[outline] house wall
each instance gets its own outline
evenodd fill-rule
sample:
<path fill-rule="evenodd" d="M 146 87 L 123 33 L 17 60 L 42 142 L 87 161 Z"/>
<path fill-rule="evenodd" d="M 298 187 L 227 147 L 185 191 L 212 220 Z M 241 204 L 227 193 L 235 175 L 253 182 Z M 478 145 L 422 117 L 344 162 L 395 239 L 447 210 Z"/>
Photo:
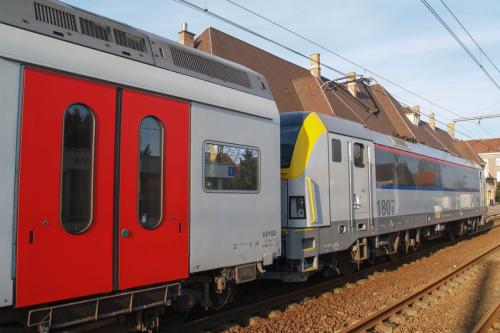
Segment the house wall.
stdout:
<path fill-rule="evenodd" d="M 485 169 L 485 176 L 491 175 L 496 181 L 494 184 L 490 183 L 487 183 L 485 188 L 486 196 L 487 203 L 491 203 L 491 200 L 495 201 L 495 193 L 498 182 L 500 182 L 500 152 L 496 153 L 484 153 L 478 155 L 486 162 Z"/>

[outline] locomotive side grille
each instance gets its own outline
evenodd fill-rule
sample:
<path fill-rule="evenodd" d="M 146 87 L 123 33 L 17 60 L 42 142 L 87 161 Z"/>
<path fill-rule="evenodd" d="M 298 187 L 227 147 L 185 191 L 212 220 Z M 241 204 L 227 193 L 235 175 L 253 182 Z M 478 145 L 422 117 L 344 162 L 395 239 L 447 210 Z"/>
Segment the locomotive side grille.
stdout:
<path fill-rule="evenodd" d="M 77 32 L 76 21 L 75 16 L 69 13 L 44 5 L 35 2 L 34 5 L 35 12 L 35 16 L 36 20 L 57 26 Z"/>
<path fill-rule="evenodd" d="M 175 47 L 170 47 L 171 52 L 174 64 L 179 67 L 203 74 L 204 75 L 248 88 L 251 88 L 250 80 L 248 74 L 245 72 L 227 65 L 186 51 Z"/>
<path fill-rule="evenodd" d="M 111 41 L 111 31 L 110 27 L 99 24 L 91 20 L 89 20 L 81 17 L 79 18 L 80 22 L 80 28 L 82 33 L 95 38 L 107 41 Z"/>
<path fill-rule="evenodd" d="M 146 52 L 146 46 L 145 39 L 139 36 L 116 29 L 113 29 L 115 40 L 115 42 L 119 45 L 142 52 Z"/>
<path fill-rule="evenodd" d="M 394 137 L 391 137 L 392 140 L 395 145 L 404 146 L 404 147 L 408 147 L 408 145 L 406 141 L 402 139 Z"/>

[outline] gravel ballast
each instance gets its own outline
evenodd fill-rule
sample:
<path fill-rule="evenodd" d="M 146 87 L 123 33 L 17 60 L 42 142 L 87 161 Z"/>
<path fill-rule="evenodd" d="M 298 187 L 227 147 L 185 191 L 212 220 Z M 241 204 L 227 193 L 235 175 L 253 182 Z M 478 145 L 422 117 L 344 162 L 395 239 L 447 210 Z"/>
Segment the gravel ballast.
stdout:
<path fill-rule="evenodd" d="M 255 320 L 248 327 L 233 327 L 228 332 L 332 332 L 347 326 L 352 322 L 363 318 L 432 282 L 489 249 L 500 242 L 500 228 L 487 233 L 440 250 L 429 256 L 404 265 L 395 270 L 376 273 L 365 279 L 354 284 L 348 284 L 316 298 L 311 298 L 289 307 L 284 311 L 265 319 Z M 413 332 L 417 330 L 424 332 L 467 332 L 480 318 L 487 309 L 486 296 L 490 290 L 485 285 L 497 286 L 500 281 L 498 272 L 498 259 L 484 267 L 497 267 L 493 269 L 483 269 L 485 274 L 478 273 L 470 278 L 470 286 L 466 291 L 457 293 L 456 307 L 452 301 L 447 301 L 448 295 L 439 299 L 433 303 L 445 302 L 438 312 L 432 305 L 419 310 L 417 315 L 406 321 L 404 325 L 396 328 L 394 332 Z M 435 317 L 435 323 L 430 319 Z"/>

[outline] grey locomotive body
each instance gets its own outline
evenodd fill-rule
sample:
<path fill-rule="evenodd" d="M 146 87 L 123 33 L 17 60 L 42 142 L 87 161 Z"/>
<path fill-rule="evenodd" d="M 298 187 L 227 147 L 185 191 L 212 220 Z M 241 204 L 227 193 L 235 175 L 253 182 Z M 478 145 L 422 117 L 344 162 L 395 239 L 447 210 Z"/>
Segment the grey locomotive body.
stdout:
<path fill-rule="evenodd" d="M 452 154 L 371 131 L 356 123 L 342 119 L 308 112 L 298 112 L 281 114 L 282 221 L 285 263 L 279 268 L 280 273 L 269 273 L 268 277 L 292 280 L 304 280 L 312 272 L 327 268 L 350 270 L 349 265 L 373 260 L 377 255 L 388 255 L 417 248 L 422 239 L 440 236 L 444 233 L 454 236 L 479 227 L 483 223 L 484 203 L 482 170 L 480 166 Z"/>

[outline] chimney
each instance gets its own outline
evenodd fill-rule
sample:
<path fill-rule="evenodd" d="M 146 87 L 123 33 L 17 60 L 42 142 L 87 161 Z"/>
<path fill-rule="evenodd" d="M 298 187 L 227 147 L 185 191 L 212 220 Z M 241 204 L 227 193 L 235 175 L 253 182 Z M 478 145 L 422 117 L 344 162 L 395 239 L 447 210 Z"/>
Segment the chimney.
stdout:
<path fill-rule="evenodd" d="M 321 73 L 320 62 L 320 54 L 318 53 L 314 53 L 310 55 L 310 71 L 312 75 L 316 77 L 320 77 Z"/>
<path fill-rule="evenodd" d="M 356 98 L 359 91 L 356 80 L 356 73 L 354 72 L 349 72 L 347 75 L 347 88 L 350 93 Z"/>
<path fill-rule="evenodd" d="M 453 123 L 448 123 L 448 133 L 454 140 L 455 138 L 455 134 L 454 123 L 452 122 Z"/>
<path fill-rule="evenodd" d="M 404 113 L 409 120 L 410 120 L 413 125 L 418 126 L 419 126 L 420 122 L 420 115 L 421 117 L 420 109 L 419 105 L 417 105 L 412 108 L 408 108 L 410 107 L 404 109 Z"/>
<path fill-rule="evenodd" d="M 433 130 L 436 130 L 436 126 L 435 113 L 432 113 L 429 115 L 428 122 L 430 126 Z"/>
<path fill-rule="evenodd" d="M 195 34 L 191 32 L 188 31 L 188 27 L 187 23 L 183 23 L 182 28 L 182 29 L 179 33 L 178 31 L 179 39 L 179 43 L 190 47 L 194 48 L 194 38 Z"/>

